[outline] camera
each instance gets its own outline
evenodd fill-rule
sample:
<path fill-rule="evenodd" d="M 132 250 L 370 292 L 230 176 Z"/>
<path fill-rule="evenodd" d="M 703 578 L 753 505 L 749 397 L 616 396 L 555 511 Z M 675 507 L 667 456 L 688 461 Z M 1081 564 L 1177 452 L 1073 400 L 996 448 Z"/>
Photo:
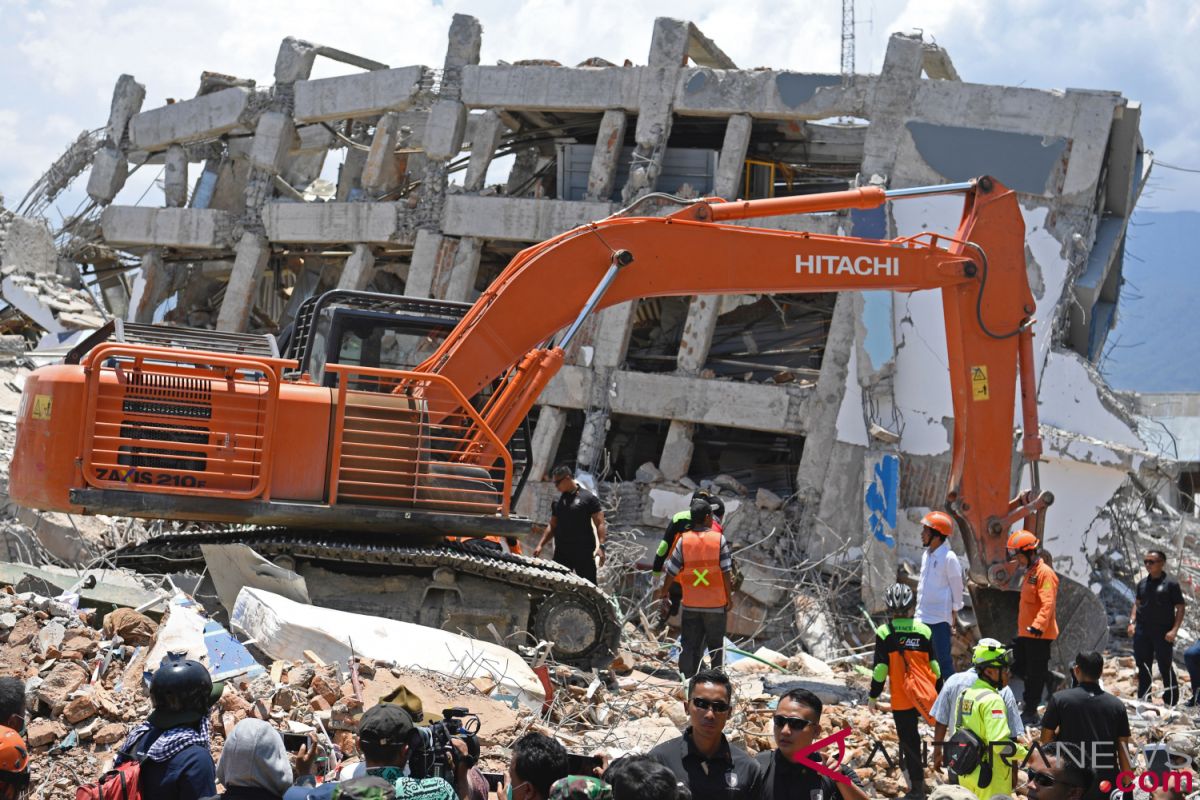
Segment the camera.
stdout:
<path fill-rule="evenodd" d="M 463 759 L 468 767 L 477 763 L 480 749 L 477 733 L 481 724 L 478 717 L 465 708 L 455 707 L 442 710 L 443 719 L 427 726 L 419 726 L 414 730 L 410 744 L 409 766 L 412 778 L 440 777 L 453 784 L 455 768 Z M 462 740 L 467 748 L 467 754 L 463 756 L 452 744 L 453 737 Z"/>

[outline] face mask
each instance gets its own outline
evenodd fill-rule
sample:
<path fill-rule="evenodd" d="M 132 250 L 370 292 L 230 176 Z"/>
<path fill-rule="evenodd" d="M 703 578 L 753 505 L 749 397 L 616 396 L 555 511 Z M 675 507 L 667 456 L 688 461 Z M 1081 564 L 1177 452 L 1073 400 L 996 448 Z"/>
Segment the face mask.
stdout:
<path fill-rule="evenodd" d="M 510 785 L 506 787 L 506 800 L 513 800 L 513 792 L 514 788 L 519 788 L 525 786 L 529 782 L 523 782 L 514 786 Z"/>

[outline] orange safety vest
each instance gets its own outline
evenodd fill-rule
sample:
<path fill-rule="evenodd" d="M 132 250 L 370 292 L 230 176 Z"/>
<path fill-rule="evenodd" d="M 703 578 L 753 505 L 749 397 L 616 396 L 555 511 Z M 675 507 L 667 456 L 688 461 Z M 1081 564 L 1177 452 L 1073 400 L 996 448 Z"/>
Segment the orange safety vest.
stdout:
<path fill-rule="evenodd" d="M 726 606 L 726 598 L 723 573 L 720 568 L 720 548 L 723 534 L 714 530 L 686 531 L 682 533 L 680 544 L 682 548 L 683 569 L 677 577 L 683 590 L 682 604 L 686 607 L 697 608 L 720 608 Z"/>

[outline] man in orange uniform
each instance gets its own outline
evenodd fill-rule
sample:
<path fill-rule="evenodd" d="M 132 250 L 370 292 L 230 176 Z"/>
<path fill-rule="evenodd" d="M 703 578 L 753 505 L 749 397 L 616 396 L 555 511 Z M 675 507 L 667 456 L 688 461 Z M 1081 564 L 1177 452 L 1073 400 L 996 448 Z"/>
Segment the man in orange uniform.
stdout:
<path fill-rule="evenodd" d="M 731 603 L 732 557 L 728 543 L 722 533 L 712 529 L 712 511 L 707 499 L 692 500 L 690 511 L 691 529 L 681 535 L 665 566 L 668 576 L 677 576 L 683 591 L 682 597 L 680 671 L 685 679 L 691 678 L 698 670 L 707 648 L 713 669 L 719 669 L 723 662 L 723 646 L 727 623 L 726 615 Z"/>
<path fill-rule="evenodd" d="M 1022 721 L 1026 726 L 1039 724 L 1038 709 L 1047 680 L 1051 647 L 1058 634 L 1056 615 L 1056 600 L 1059 582 L 1058 576 L 1040 555 L 1040 545 L 1036 535 L 1025 529 L 1012 534 L 1007 541 L 1008 551 L 1026 571 L 1022 585 L 1019 608 L 1017 636 L 1014 651 L 1015 662 L 1013 671 L 1023 678 L 1024 684 Z"/>

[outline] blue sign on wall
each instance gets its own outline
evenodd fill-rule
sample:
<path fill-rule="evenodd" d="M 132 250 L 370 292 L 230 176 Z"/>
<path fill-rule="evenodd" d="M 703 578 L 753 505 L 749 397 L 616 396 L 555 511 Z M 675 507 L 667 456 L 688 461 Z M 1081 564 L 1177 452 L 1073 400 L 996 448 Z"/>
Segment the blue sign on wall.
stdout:
<path fill-rule="evenodd" d="M 875 464 L 871 483 L 867 486 L 865 494 L 865 503 L 869 513 L 868 524 L 873 537 L 890 548 L 895 548 L 896 544 L 894 533 L 897 521 L 899 478 L 899 457 L 893 454 L 886 454 Z"/>

